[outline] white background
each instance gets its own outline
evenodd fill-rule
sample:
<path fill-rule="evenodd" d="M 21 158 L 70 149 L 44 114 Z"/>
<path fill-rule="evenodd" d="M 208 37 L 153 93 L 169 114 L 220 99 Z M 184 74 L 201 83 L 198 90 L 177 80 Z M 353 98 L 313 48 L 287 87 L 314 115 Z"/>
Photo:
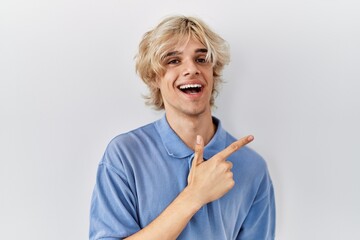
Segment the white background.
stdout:
<path fill-rule="evenodd" d="M 0 239 L 8 239 L 75 240 L 88 238 L 89 206 L 98 163 L 108 142 L 116 135 L 157 119 L 163 114 L 146 107 L 141 95 L 147 93 L 146 87 L 135 74 L 133 58 L 142 35 L 168 14 L 181 14 L 199 16 L 230 43 L 232 60 L 224 73 L 225 83 L 217 100 L 214 115 L 222 119 L 224 127 L 237 137 L 252 133 L 256 140 L 250 145 L 266 158 L 275 187 L 277 204 L 277 240 L 328 239 L 360 239 L 360 163 L 359 136 L 360 130 L 360 4 L 354 0 L 289 0 L 193 1 L 81 0 L 3 0 L 0 4 L 0 189 Z"/>

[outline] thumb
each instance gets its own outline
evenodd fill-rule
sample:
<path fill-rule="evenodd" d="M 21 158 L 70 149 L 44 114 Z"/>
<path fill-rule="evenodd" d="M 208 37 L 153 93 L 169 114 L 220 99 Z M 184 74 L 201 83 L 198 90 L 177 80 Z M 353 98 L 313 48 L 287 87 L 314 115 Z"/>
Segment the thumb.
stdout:
<path fill-rule="evenodd" d="M 197 135 L 195 149 L 195 154 L 194 156 L 193 163 L 196 166 L 200 164 L 204 161 L 203 156 L 204 145 L 203 138 L 199 135 Z"/>

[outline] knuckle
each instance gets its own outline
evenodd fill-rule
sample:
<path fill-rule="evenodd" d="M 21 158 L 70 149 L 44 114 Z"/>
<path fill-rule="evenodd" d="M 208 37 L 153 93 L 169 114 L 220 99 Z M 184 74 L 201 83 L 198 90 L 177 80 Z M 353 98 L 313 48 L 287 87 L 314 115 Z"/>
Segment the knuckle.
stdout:
<path fill-rule="evenodd" d="M 226 178 L 233 180 L 233 172 L 231 171 L 226 172 L 226 176 L 225 174 Z"/>
<path fill-rule="evenodd" d="M 231 150 L 235 151 L 240 148 L 240 144 L 239 146 L 238 142 L 235 142 L 230 145 Z"/>
<path fill-rule="evenodd" d="M 219 163 L 221 163 L 224 158 L 222 155 L 218 155 L 216 156 L 215 156 L 214 160 Z"/>
<path fill-rule="evenodd" d="M 228 181 L 228 188 L 230 189 L 234 187 L 235 183 L 236 182 L 232 179 Z"/>
<path fill-rule="evenodd" d="M 228 161 L 227 161 L 223 163 L 222 167 L 224 170 L 225 171 L 230 171 L 232 167 L 232 163 Z"/>
<path fill-rule="evenodd" d="M 197 154 L 198 155 L 203 153 L 203 149 L 200 147 L 196 147 L 195 150 L 195 154 Z"/>

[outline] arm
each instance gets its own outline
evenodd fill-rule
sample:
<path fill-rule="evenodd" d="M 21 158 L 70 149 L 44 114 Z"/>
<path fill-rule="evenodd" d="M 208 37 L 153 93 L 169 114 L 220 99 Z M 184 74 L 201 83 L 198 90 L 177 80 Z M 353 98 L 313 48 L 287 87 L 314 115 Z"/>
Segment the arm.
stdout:
<path fill-rule="evenodd" d="M 232 164 L 225 159 L 246 144 L 253 140 L 252 136 L 245 137 L 235 142 L 221 152 L 217 154 L 212 158 L 207 161 L 203 161 L 203 151 L 204 145 L 202 137 L 198 136 L 195 148 L 195 154 L 190 172 L 188 178 L 188 185 L 163 212 L 147 226 L 126 239 L 130 240 L 143 239 L 176 239 L 180 234 L 195 213 L 204 205 L 221 197 L 227 193 L 234 185 L 233 175 L 231 171 Z"/>

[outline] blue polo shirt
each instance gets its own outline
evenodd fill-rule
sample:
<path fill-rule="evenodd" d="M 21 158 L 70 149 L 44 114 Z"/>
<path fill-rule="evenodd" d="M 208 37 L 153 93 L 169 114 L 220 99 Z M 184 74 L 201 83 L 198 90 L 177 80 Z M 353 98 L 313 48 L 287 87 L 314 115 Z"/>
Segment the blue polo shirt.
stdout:
<path fill-rule="evenodd" d="M 187 185 L 187 178 L 194 154 L 193 150 L 187 147 L 184 143 L 170 127 L 165 116 L 157 121 L 116 137 L 110 142 L 98 167 L 96 183 L 92 197 L 90 219 L 90 239 L 117 240 L 127 237 L 145 227 L 165 209 Z M 205 205 L 195 214 L 177 239 L 236 240 L 261 240 L 274 239 L 275 225 L 275 205 L 273 188 L 266 164 L 262 157 L 251 149 L 245 146 L 226 159 L 234 164 L 232 169 L 235 185 L 229 192 L 219 199 Z M 217 126 L 217 130 L 211 141 L 204 147 L 204 159 L 209 159 L 214 155 L 236 140 L 222 128 L 220 121 L 214 117 L 213 121 Z"/>

